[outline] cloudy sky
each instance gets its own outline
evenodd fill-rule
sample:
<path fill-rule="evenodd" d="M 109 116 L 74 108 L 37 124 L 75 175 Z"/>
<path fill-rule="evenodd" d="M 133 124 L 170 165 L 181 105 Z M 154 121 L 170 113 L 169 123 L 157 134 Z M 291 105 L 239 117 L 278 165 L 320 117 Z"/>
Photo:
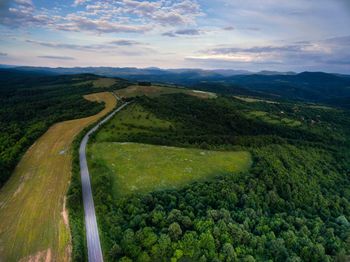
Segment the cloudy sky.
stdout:
<path fill-rule="evenodd" d="M 176 0 L 100 0 L 0 0 L 0 64 L 47 66 L 107 66 L 122 67 L 126 66 L 139 67 L 184 68 L 230 69 L 296 71 L 320 71 L 350 73 L 350 0 Z"/>

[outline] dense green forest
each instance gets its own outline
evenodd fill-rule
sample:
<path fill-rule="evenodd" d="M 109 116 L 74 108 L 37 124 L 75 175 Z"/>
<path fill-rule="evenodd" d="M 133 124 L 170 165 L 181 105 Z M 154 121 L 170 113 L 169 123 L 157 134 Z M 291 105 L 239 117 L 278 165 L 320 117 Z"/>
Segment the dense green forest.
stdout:
<path fill-rule="evenodd" d="M 110 132 L 110 137 L 102 137 L 104 142 L 122 142 L 126 141 L 220 150 L 247 150 L 252 153 L 254 162 L 248 173 L 222 175 L 204 182 L 196 182 L 178 190 L 165 190 L 114 198 L 112 190 L 113 179 L 107 170 L 92 177 L 94 198 L 105 256 L 108 261 L 332 261 L 348 261 L 350 252 L 350 181 L 348 176 L 350 171 L 350 120 L 348 112 L 331 108 L 299 103 L 248 103 L 231 97 L 203 100 L 181 94 L 174 94 L 154 98 L 138 97 L 134 102 L 157 117 L 173 123 L 168 129 L 152 127 L 140 129 L 134 125 L 130 125 L 127 131 L 117 128 L 112 121 L 104 126 L 102 130 Z M 270 118 L 254 117 L 253 112 L 265 112 Z M 297 121 L 298 125 L 287 125 L 292 121 Z M 100 171 L 104 168 L 101 162 Z M 99 139 L 98 133 L 94 139 Z"/>
<path fill-rule="evenodd" d="M 59 76 L 42 76 L 38 74 L 18 72 L 14 70 L 3 70 L 0 71 L 0 137 L 0 187 L 6 182 L 18 161 L 27 148 L 54 123 L 65 120 L 84 117 L 95 114 L 103 108 L 102 104 L 90 102 L 84 99 L 83 95 L 96 92 L 100 92 L 106 89 L 96 88 L 88 81 L 97 79 L 99 76 L 89 75 Z M 125 87 L 127 82 L 122 81 L 110 88 L 116 88 Z"/>

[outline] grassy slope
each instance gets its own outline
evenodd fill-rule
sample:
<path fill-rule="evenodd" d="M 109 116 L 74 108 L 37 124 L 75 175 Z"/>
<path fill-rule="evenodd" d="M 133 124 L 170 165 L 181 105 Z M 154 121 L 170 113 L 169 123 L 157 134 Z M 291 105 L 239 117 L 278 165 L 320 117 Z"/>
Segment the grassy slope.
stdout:
<path fill-rule="evenodd" d="M 76 83 L 75 86 L 90 85 L 91 85 L 95 88 L 110 88 L 114 85 L 118 83 L 120 80 L 112 78 L 101 77 L 94 80 L 92 80 Z"/>
<path fill-rule="evenodd" d="M 281 113 L 280 112 L 280 116 L 274 115 L 267 112 L 261 111 L 251 111 L 247 113 L 247 117 L 258 119 L 267 123 L 280 125 L 278 124 L 286 125 L 292 127 L 297 127 L 302 125 L 303 124 L 299 121 L 294 119 L 287 118 L 281 115 Z"/>
<path fill-rule="evenodd" d="M 85 127 L 93 123 L 115 107 L 116 101 L 112 93 L 100 93 L 86 96 L 90 101 L 102 101 L 106 103 L 105 109 L 96 115 L 81 119 L 62 122 L 54 125 L 27 151 L 8 182 L 0 192 L 0 257 L 6 261 L 16 261 L 22 258 L 30 259 L 34 255 L 45 257 L 50 257 L 54 260 L 61 261 L 69 260 L 70 252 L 70 235 L 64 217 L 64 199 L 70 179 L 71 169 L 71 144 L 75 136 Z"/>
<path fill-rule="evenodd" d="M 94 175 L 108 170 L 113 177 L 114 185 L 114 192 L 116 196 L 126 195 L 134 192 L 144 193 L 162 189 L 174 189 L 185 185 L 191 182 L 205 179 L 222 174 L 234 173 L 238 172 L 245 171 L 249 168 L 251 161 L 250 153 L 244 151 L 232 152 L 222 152 L 194 149 L 190 149 L 159 146 L 131 143 L 105 143 L 95 143 L 89 147 L 89 156 L 90 170 L 93 179 Z"/>
<path fill-rule="evenodd" d="M 126 134 L 131 134 L 140 132 L 144 132 L 150 134 L 150 135 L 160 130 L 170 130 L 174 125 L 170 122 L 156 117 L 151 113 L 147 112 L 144 108 L 137 104 L 131 104 L 124 110 L 120 112 L 115 116 L 107 123 L 103 129 L 97 133 L 96 137 L 98 141 L 123 141 L 123 136 Z"/>
<path fill-rule="evenodd" d="M 145 95 L 148 96 L 153 97 L 166 94 L 182 93 L 186 94 L 205 99 L 211 98 L 215 98 L 217 96 L 213 93 L 194 90 L 191 90 L 179 88 L 166 87 L 160 86 L 141 86 L 133 85 L 135 86 L 130 86 L 127 88 L 116 91 L 117 95 L 124 97 L 132 97 Z"/>

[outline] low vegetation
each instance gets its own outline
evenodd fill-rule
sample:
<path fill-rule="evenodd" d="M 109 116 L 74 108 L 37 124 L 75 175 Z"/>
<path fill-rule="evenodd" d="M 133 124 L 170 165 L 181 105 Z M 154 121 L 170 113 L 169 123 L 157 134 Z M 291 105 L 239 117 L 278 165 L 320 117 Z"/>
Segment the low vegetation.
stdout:
<path fill-rule="evenodd" d="M 141 96 L 146 95 L 144 96 L 154 97 L 166 94 L 182 93 L 205 99 L 211 98 L 215 98 L 216 96 L 214 93 L 195 90 L 190 90 L 183 88 L 178 88 L 165 86 L 153 85 L 148 86 L 144 85 L 134 85 L 128 87 L 124 89 L 119 90 L 116 92 L 118 96 L 124 97 L 128 97 L 128 98 L 132 97 Z"/>
<path fill-rule="evenodd" d="M 173 189 L 180 188 L 192 182 L 204 180 L 215 177 L 220 174 L 230 174 L 245 171 L 249 168 L 251 161 L 249 152 L 222 152 L 185 148 L 180 148 L 150 145 L 130 143 L 109 143 L 103 142 L 93 144 L 89 147 L 88 156 L 88 160 L 90 164 L 90 171 L 92 178 L 97 177 L 99 173 L 108 173 L 112 176 L 114 196 L 122 196 L 134 193 L 146 193 L 163 189 Z"/>
<path fill-rule="evenodd" d="M 284 113 L 283 111 L 279 112 L 279 115 L 273 115 L 263 111 L 249 111 L 248 113 L 247 111 L 247 116 L 253 118 L 258 119 L 265 122 L 272 124 L 279 124 L 286 125 L 292 127 L 296 127 L 302 125 L 302 123 L 298 120 L 296 120 L 284 117 Z"/>
<path fill-rule="evenodd" d="M 109 88 L 113 86 L 119 82 L 119 80 L 118 79 L 110 78 L 98 78 L 100 79 L 94 80 L 92 82 L 93 86 L 99 88 Z"/>

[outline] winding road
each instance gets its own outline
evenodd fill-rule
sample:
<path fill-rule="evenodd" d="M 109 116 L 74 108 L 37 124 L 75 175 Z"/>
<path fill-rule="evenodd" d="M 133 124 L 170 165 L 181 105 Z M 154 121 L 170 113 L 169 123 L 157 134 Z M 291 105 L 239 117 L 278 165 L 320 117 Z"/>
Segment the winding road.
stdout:
<path fill-rule="evenodd" d="M 79 152 L 82 189 L 84 207 L 85 217 L 86 233 L 88 253 L 88 261 L 95 262 L 102 262 L 103 258 L 100 241 L 95 211 L 90 180 L 86 157 L 86 148 L 90 135 L 96 131 L 99 127 L 110 119 L 118 112 L 128 105 L 131 102 L 128 102 L 119 107 L 111 113 L 101 121 L 85 135 L 80 145 Z"/>

